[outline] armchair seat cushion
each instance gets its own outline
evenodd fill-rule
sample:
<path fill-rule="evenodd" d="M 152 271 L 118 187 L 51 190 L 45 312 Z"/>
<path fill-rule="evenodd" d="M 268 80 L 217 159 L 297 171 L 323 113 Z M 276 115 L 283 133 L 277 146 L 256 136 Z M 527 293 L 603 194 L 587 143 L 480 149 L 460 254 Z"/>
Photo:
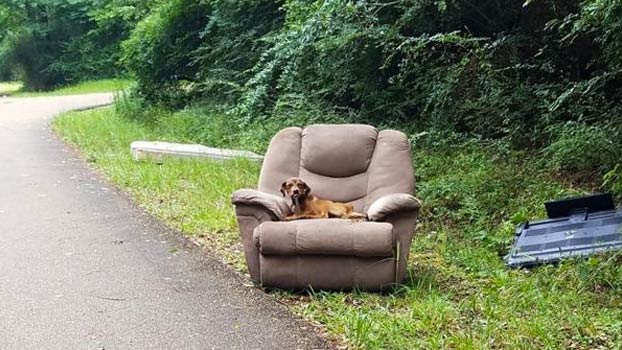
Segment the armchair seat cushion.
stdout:
<path fill-rule="evenodd" d="M 262 255 L 335 255 L 365 257 L 392 257 L 394 253 L 394 240 L 393 227 L 390 223 L 380 222 L 355 222 L 350 220 L 336 219 L 313 219 L 282 222 L 264 222 L 255 229 L 253 235 L 254 242 Z"/>

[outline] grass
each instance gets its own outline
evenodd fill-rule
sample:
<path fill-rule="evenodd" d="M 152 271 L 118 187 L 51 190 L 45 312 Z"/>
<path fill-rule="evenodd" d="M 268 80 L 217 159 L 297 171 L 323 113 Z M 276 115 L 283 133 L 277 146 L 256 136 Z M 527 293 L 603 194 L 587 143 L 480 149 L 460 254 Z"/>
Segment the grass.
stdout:
<path fill-rule="evenodd" d="M 18 91 L 22 88 L 22 84 L 19 82 L 0 82 L 0 96 L 9 95 Z"/>
<path fill-rule="evenodd" d="M 118 186 L 130 193 L 141 206 L 173 227 L 202 241 L 221 257 L 239 269 L 243 262 L 237 233 L 234 213 L 230 203 L 230 194 L 236 189 L 253 186 L 258 175 L 259 168 L 257 164 L 242 160 L 232 161 L 224 164 L 192 160 L 170 160 L 160 165 L 148 162 L 137 163 L 132 158 L 129 151 L 131 142 L 137 140 L 171 140 L 168 136 L 156 134 L 144 126 L 118 117 L 111 108 L 85 112 L 73 112 L 55 119 L 54 126 L 67 141 L 75 145 L 80 149 L 87 161 L 95 165 Z"/>
<path fill-rule="evenodd" d="M 20 83 L 11 83 L 11 85 L 14 88 L 6 93 L 13 97 L 31 97 L 54 96 L 76 95 L 81 94 L 118 91 L 123 90 L 132 84 L 132 80 L 116 79 L 103 79 L 105 80 L 86 81 L 49 91 L 24 91 Z M 3 87 L 0 83 L 0 93 Z"/>
<path fill-rule="evenodd" d="M 535 155 L 508 150 L 501 144 L 430 135 L 413 137 L 418 178 L 417 193 L 424 203 L 421 222 L 412 247 L 408 279 L 402 287 L 388 294 L 318 292 L 300 296 L 282 292 L 276 294 L 297 313 L 324 325 L 330 333 L 356 349 L 621 349 L 622 343 L 622 257 L 617 253 L 525 270 L 508 270 L 501 261 L 512 239 L 515 224 L 525 219 L 544 216 L 543 201 L 592 190 L 589 184 L 576 185 L 557 176 Z M 245 270 L 229 195 L 234 189 L 255 186 L 258 174 L 257 165 L 240 162 L 220 164 L 191 161 L 168 162 L 162 165 L 134 162 L 129 156 L 129 142 L 138 139 L 188 140 L 198 138 L 215 146 L 228 145 L 260 151 L 264 150 L 271 132 L 281 127 L 278 121 L 262 122 L 252 138 L 225 114 L 203 110 L 191 110 L 173 114 L 162 112 L 149 123 L 132 121 L 120 116 L 121 107 L 67 114 L 55 120 L 55 129 L 68 141 L 79 147 L 87 158 L 98 167 L 114 182 L 130 193 L 147 210 L 190 235 L 202 236 L 208 248 L 241 271 Z M 198 115 L 202 125 L 208 124 L 199 134 L 195 134 Z"/>

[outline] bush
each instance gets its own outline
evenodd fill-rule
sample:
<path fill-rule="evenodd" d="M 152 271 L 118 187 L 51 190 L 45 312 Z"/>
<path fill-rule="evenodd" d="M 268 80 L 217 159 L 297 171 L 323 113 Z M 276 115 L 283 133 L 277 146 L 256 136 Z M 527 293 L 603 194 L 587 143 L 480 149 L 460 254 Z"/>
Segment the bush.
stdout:
<path fill-rule="evenodd" d="M 589 4 L 580 7 L 572 2 L 533 2 L 522 8 L 517 2 L 487 1 L 477 5 L 460 1 L 431 2 L 425 1 L 406 1 L 382 3 L 351 2 L 338 0 L 311 3 L 292 0 L 285 3 L 286 24 L 276 35 L 268 38 L 272 44 L 254 69 L 255 74 L 247 83 L 239 110 L 247 118 L 270 117 L 280 113 L 278 106 L 289 103 L 291 96 L 301 96 L 302 106 L 353 116 L 360 122 L 396 125 L 404 129 L 450 130 L 491 139 L 506 138 L 517 148 L 546 146 L 550 135 L 548 127 L 561 121 L 581 119 L 594 124 L 604 113 L 613 117 L 619 109 L 620 85 L 618 72 L 594 70 L 594 62 L 602 59 L 596 46 L 592 32 L 576 33 L 573 41 L 567 41 L 567 26 L 558 23 L 578 21 L 577 17 Z"/>
<path fill-rule="evenodd" d="M 555 127 L 556 139 L 543 151 L 549 163 L 559 170 L 577 177 L 593 178 L 594 172 L 601 173 L 614 168 L 616 164 L 620 162 L 620 156 L 622 152 L 622 145 L 619 141 L 621 136 L 619 132 L 607 126 L 594 125 L 590 126 L 581 123 L 569 122 L 565 124 Z"/>
<path fill-rule="evenodd" d="M 0 75 L 18 74 L 26 89 L 35 90 L 46 90 L 60 85 L 115 76 L 124 71 L 116 66 L 119 55 L 120 41 L 126 37 L 143 10 L 151 1 L 147 0 L 99 0 L 95 2 L 88 0 L 70 0 L 38 1 L 11 0 L 0 4 L 0 27 L 7 29 L 0 36 Z"/>
<path fill-rule="evenodd" d="M 587 156 L 581 164 L 571 165 L 578 160 L 577 152 L 561 150 L 567 146 L 573 149 L 586 140 L 570 141 L 591 135 L 606 121 L 613 126 L 620 125 L 622 112 L 622 69 L 614 58 L 619 49 L 620 28 L 617 22 L 611 20 L 620 8 L 617 2 L 589 0 L 580 3 L 562 0 L 517 2 L 494 0 L 473 3 L 460 0 L 430 1 L 412 0 L 371 2 L 286 0 L 282 2 L 258 1 L 176 0 L 162 3 L 138 24 L 130 39 L 123 43 L 124 61 L 139 82 L 138 94 L 148 103 L 174 109 L 199 104 L 230 106 L 226 114 L 232 123 L 246 126 L 282 125 L 284 120 L 304 124 L 316 121 L 347 121 L 394 127 L 411 132 L 430 131 L 448 131 L 485 140 L 504 140 L 514 149 L 546 149 L 559 170 L 579 167 L 581 172 L 611 169 L 613 156 Z M 569 122 L 584 125 L 586 135 L 572 136 L 578 132 L 573 126 L 556 128 Z M 196 128 L 209 129 L 208 121 L 196 114 Z M 601 142 L 608 152 L 619 152 Z"/>
<path fill-rule="evenodd" d="M 219 102 L 229 101 L 238 96 L 244 83 L 249 77 L 249 69 L 253 67 L 266 46 L 261 38 L 280 26 L 282 19 L 279 2 L 263 0 L 211 1 L 176 0 L 164 3 L 158 7 L 146 18 L 138 24 L 131 37 L 123 43 L 123 61 L 138 80 L 138 91 L 145 99 L 170 107 L 182 107 L 200 98 L 215 97 Z"/>
<path fill-rule="evenodd" d="M 194 90 L 193 86 L 198 70 L 191 54 L 199 47 L 201 40 L 199 33 L 204 27 L 209 14 L 209 7 L 194 0 L 172 0 L 159 6 L 137 25 L 129 39 L 122 44 L 123 50 L 122 61 L 131 72 L 137 80 L 140 95 L 148 101 L 161 103 L 169 106 L 182 107 L 188 100 L 192 100 Z"/>
<path fill-rule="evenodd" d="M 261 55 L 269 45 L 264 37 L 272 35 L 273 31 L 279 29 L 283 23 L 282 1 L 258 0 L 216 1 L 210 0 L 201 1 L 212 9 L 208 21 L 199 34 L 202 39 L 200 46 L 192 54 L 194 63 L 200 68 L 196 77 L 197 87 L 203 97 L 215 98 L 221 103 L 224 99 L 229 102 L 234 102 L 241 92 L 244 85 L 251 75 L 250 69 L 255 66 Z"/>

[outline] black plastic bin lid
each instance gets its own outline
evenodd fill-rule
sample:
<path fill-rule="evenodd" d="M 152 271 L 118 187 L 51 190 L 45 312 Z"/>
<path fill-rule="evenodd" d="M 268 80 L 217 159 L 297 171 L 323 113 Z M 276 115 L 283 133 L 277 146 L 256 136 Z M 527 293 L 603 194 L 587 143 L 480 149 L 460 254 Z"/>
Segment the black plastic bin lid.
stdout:
<path fill-rule="evenodd" d="M 590 255 L 595 253 L 622 248 L 622 209 L 615 210 L 611 194 L 599 194 L 589 196 L 572 198 L 546 203 L 549 219 L 523 223 L 516 228 L 516 239 L 510 252 L 505 258 L 507 265 L 511 267 L 522 267 L 557 261 L 564 258 Z"/>

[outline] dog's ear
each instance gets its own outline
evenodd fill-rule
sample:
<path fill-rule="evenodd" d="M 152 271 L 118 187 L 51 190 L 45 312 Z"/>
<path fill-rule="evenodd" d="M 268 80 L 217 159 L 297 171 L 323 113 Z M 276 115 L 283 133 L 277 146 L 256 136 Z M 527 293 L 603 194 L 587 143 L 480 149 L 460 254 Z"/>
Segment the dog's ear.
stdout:
<path fill-rule="evenodd" d="M 281 186 L 280 191 L 281 192 L 283 197 L 287 196 L 286 195 L 285 189 L 286 183 L 287 182 L 283 182 Z"/>
<path fill-rule="evenodd" d="M 303 193 L 305 197 L 308 196 L 311 191 L 311 189 L 305 182 L 304 184 L 304 188 Z"/>

